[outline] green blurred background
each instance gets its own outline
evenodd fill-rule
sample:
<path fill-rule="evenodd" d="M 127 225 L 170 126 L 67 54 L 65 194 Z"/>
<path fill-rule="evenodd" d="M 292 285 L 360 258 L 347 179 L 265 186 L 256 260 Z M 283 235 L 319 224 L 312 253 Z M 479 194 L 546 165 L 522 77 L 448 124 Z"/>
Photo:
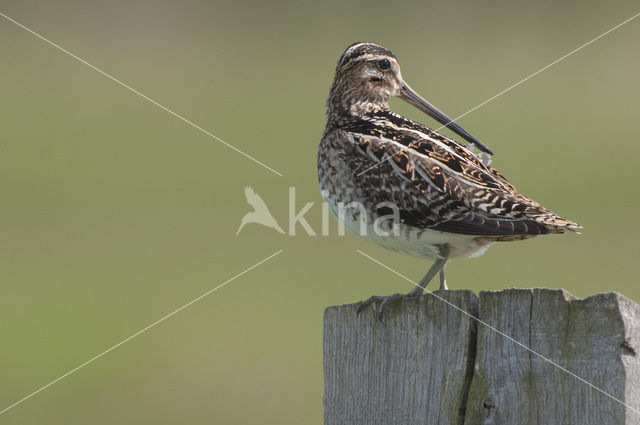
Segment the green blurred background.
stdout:
<path fill-rule="evenodd" d="M 0 244 L 0 322 L 3 340 L 0 352 L 0 410 L 281 248 L 285 252 L 185 310 L 0 416 L 0 424 L 51 424 L 283 424 L 322 423 L 322 312 L 327 306 L 410 289 L 410 285 L 356 253 L 357 248 L 417 280 L 430 263 L 383 250 L 351 235 L 336 237 L 336 221 L 331 217 L 331 236 L 283 235 L 254 223 L 234 237 L 242 216 L 249 211 L 242 189 L 251 184 L 286 230 L 289 186 L 297 187 L 297 203 L 316 202 L 306 218 L 319 233 L 321 221 L 315 154 L 324 124 L 324 105 L 338 55 L 353 41 L 373 41 L 388 47 L 399 57 L 405 79 L 421 94 L 455 117 L 638 12 L 637 1 L 587 2 L 391 2 L 85 1 L 1 0 L 1 11 L 285 174 L 278 177 L 0 17 L 0 130 L 1 233 Z M 640 58 L 637 53 L 640 17 L 462 119 L 461 124 L 497 152 L 493 162 L 521 191 L 585 227 L 582 235 L 549 236 L 512 244 L 497 244 L 479 259 L 454 261 L 447 270 L 450 287 L 475 290 L 543 286 L 565 289 L 580 297 L 612 289 L 640 302 L 637 240 L 640 236 L 638 188 Z M 433 125 L 427 117 L 394 99 L 392 109 Z"/>

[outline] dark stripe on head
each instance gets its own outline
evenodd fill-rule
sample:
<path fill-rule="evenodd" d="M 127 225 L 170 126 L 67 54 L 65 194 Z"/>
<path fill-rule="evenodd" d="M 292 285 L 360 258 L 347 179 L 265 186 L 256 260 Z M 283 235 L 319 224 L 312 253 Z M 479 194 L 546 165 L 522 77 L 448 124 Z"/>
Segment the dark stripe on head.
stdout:
<path fill-rule="evenodd" d="M 368 54 L 375 54 L 393 57 L 396 58 L 391 51 L 381 46 L 371 43 L 357 42 L 349 45 L 338 61 L 338 67 L 344 67 L 348 63 L 354 59 L 361 56 Z"/>

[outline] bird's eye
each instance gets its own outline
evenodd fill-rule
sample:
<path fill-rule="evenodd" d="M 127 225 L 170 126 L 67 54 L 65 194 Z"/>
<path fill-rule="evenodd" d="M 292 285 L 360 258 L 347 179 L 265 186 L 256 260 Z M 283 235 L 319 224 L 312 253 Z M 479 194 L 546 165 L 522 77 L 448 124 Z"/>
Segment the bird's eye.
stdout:
<path fill-rule="evenodd" d="M 390 68 L 390 61 L 387 59 L 381 59 L 383 60 L 379 60 L 377 64 L 380 69 L 382 70 L 386 70 Z"/>

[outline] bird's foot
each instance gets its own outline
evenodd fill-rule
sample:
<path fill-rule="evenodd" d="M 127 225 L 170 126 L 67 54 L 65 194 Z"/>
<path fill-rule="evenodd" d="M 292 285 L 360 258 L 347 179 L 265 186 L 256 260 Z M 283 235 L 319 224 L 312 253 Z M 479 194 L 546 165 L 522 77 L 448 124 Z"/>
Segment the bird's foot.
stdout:
<path fill-rule="evenodd" d="M 377 317 L 380 322 L 383 323 L 384 309 L 390 305 L 388 304 L 402 299 L 409 298 L 418 298 L 422 295 L 413 293 L 405 294 L 396 293 L 388 296 L 384 296 L 374 295 L 367 299 L 359 303 L 356 313 L 358 315 L 368 306 L 376 302 L 381 301 L 378 310 Z"/>

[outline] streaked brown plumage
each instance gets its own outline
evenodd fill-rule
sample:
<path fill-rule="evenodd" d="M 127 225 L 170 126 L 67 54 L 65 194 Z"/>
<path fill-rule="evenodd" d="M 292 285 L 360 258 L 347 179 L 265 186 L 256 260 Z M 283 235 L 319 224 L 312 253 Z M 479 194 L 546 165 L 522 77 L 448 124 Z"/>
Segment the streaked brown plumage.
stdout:
<path fill-rule="evenodd" d="M 435 274 L 441 271 L 441 288 L 445 290 L 444 265 L 452 257 L 481 255 L 493 241 L 513 241 L 548 233 L 560 233 L 581 228 L 577 223 L 559 217 L 536 202 L 522 195 L 496 170 L 465 146 L 432 130 L 426 126 L 389 111 L 388 99 L 397 95 L 435 118 L 485 152 L 492 153 L 488 148 L 417 94 L 403 81 L 396 57 L 385 48 L 371 43 L 355 43 L 347 48 L 339 60 L 327 104 L 327 124 L 318 151 L 318 175 L 321 191 L 331 210 L 338 216 L 341 204 L 355 202 L 364 205 L 364 210 L 349 210 L 343 218 L 347 227 L 355 231 L 361 217 L 371 223 L 390 212 L 379 204 L 386 203 L 397 206 L 400 216 L 399 233 L 386 237 L 370 234 L 362 236 L 389 249 L 420 257 L 435 258 L 437 262 L 419 284 L 424 287 Z M 416 288 L 410 295 L 420 294 L 423 288 Z"/>

